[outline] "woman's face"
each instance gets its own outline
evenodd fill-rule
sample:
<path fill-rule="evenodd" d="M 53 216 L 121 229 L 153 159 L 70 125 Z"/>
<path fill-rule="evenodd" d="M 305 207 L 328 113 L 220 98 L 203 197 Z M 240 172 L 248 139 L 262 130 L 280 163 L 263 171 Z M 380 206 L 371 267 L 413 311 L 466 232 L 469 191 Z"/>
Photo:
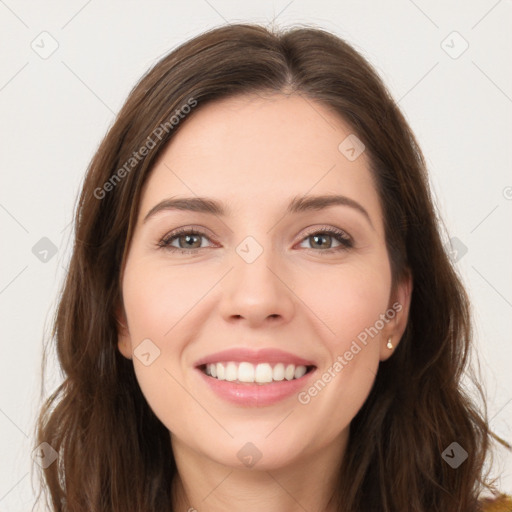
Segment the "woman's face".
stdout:
<path fill-rule="evenodd" d="M 350 423 L 368 396 L 380 363 L 394 352 L 385 346 L 390 335 L 395 348 L 406 325 L 410 287 L 404 282 L 392 295 L 390 264 L 386 248 L 382 213 L 366 155 L 348 125 L 322 105 L 298 95 L 250 95 L 211 103 L 192 114 L 159 158 L 143 190 L 140 210 L 122 279 L 124 309 L 118 316 L 128 327 L 119 333 L 119 350 L 132 360 L 138 381 L 150 407 L 172 434 L 172 440 L 201 456 L 229 466 L 257 466 L 268 469 L 287 465 L 326 450 L 343 450 Z M 311 201 L 317 196 L 341 197 L 335 201 Z M 181 200 L 174 208 L 164 202 Z M 208 201 L 209 210 L 198 198 Z"/>

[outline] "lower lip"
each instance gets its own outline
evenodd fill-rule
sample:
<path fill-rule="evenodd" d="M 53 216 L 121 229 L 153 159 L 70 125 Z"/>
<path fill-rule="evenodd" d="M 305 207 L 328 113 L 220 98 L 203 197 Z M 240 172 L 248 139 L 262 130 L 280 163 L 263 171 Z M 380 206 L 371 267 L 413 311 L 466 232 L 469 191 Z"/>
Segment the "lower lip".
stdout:
<path fill-rule="evenodd" d="M 291 396 L 298 393 L 309 381 L 311 376 L 315 373 L 316 368 L 308 372 L 302 377 L 298 379 L 278 381 L 270 383 L 262 384 L 245 383 L 241 384 L 229 381 L 216 379 L 207 375 L 201 370 L 196 368 L 204 382 L 219 396 L 224 399 L 239 406 L 256 407 L 261 407 L 274 404 Z"/>

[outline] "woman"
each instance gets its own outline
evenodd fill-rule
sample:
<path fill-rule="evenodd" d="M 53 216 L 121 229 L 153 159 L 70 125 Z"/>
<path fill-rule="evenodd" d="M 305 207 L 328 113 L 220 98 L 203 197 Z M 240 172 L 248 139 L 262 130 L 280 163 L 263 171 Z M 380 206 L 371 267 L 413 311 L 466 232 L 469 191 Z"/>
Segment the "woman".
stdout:
<path fill-rule="evenodd" d="M 410 128 L 372 67 L 349 44 L 322 30 L 304 28 L 275 33 L 257 25 L 232 25 L 212 30 L 187 42 L 161 60 L 136 85 L 92 161 L 85 180 L 75 221 L 76 241 L 53 332 L 66 379 L 41 410 L 37 444 L 47 442 L 62 458 L 43 471 L 54 511 L 261 510 L 463 512 L 482 510 L 481 491 L 492 488 L 482 472 L 492 437 L 485 416 L 460 387 L 470 348 L 471 328 L 468 297 L 444 249 L 428 185 L 424 159 Z"/>

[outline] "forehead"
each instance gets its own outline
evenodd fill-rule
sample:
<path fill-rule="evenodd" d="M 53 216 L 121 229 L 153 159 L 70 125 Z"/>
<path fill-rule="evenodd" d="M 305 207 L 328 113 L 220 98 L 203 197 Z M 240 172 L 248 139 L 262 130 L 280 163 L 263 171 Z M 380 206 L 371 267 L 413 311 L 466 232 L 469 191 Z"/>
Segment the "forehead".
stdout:
<path fill-rule="evenodd" d="M 265 205 L 279 204 L 293 196 L 308 194 L 343 194 L 364 204 L 374 217 L 380 217 L 378 197 L 369 168 L 369 162 L 365 152 L 351 162 L 339 147 L 353 132 L 349 124 L 324 105 L 297 94 L 287 95 L 282 94 L 264 95 L 253 94 L 227 98 L 197 107 L 164 150 L 154 166 L 143 193 L 142 215 L 158 201 L 168 196 L 193 195 L 213 197 L 240 208 L 248 207 L 260 209 Z"/>

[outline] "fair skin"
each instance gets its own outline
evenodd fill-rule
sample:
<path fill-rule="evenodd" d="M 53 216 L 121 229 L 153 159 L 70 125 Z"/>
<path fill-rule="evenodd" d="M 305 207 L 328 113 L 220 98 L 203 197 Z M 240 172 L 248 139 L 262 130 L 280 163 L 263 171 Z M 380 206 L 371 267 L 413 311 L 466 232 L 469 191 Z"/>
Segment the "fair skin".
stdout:
<path fill-rule="evenodd" d="M 370 392 L 380 362 L 392 355 L 405 329 L 412 285 L 406 280 L 392 291 L 390 264 L 386 248 L 382 213 L 365 152 L 351 162 L 337 147 L 352 131 L 349 125 L 322 105 L 295 94 L 237 96 L 209 104 L 192 114 L 159 157 L 143 190 L 138 217 L 122 277 L 123 307 L 119 312 L 119 351 L 133 362 L 138 382 L 152 410 L 169 430 L 179 476 L 173 483 L 176 510 L 268 512 L 327 511 L 327 502 L 335 490 L 337 471 L 348 441 L 349 425 Z M 196 360 L 218 351 L 239 347 L 280 349 L 315 362 L 315 374 L 305 391 L 344 353 L 364 330 L 371 327 L 397 301 L 402 307 L 346 364 L 307 404 L 299 402 L 296 393 L 274 404 L 260 407 L 234 405 L 212 391 L 194 367 Z M 143 222 L 147 213 L 165 198 L 198 196 L 216 199 L 230 211 L 224 216 L 181 210 L 161 210 Z M 343 194 L 363 207 L 368 217 L 357 208 L 341 205 L 284 215 L 293 196 Z M 186 255 L 156 245 L 163 237 L 180 227 L 193 228 L 205 233 L 189 242 L 194 252 Z M 138 345 L 148 337 L 161 354 L 147 367 L 133 354 Z M 264 251 L 250 264 L 235 249 L 250 235 Z M 261 452 L 261 458 L 250 468 L 236 455 L 249 441 Z M 354 243 L 347 249 L 331 234 L 311 236 L 329 227 L 344 231 Z M 189 247 L 183 235 L 170 243 L 176 249 Z M 394 349 L 385 347 L 390 336 Z M 329 248 L 340 250 L 323 254 Z"/>

